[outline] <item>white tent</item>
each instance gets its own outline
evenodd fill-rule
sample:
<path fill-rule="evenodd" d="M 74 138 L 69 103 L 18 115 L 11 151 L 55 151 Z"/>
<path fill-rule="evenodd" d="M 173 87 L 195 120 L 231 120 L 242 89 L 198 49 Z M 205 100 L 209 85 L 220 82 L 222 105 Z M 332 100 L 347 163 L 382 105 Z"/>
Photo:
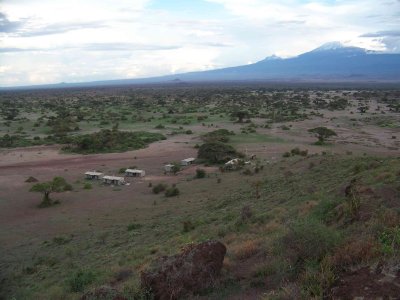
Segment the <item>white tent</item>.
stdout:
<path fill-rule="evenodd" d="M 131 177 L 143 177 L 145 176 L 145 172 L 144 170 L 134 169 L 126 169 L 125 171 L 125 175 Z"/>
<path fill-rule="evenodd" d="M 103 174 L 103 173 L 95 171 L 87 171 L 89 172 L 85 172 L 86 179 L 96 179 L 96 180 L 100 179 L 100 178 Z"/>
<path fill-rule="evenodd" d="M 125 182 L 124 177 L 110 176 L 105 176 L 102 178 L 104 183 L 108 184 L 121 185 L 125 184 Z"/>
<path fill-rule="evenodd" d="M 195 158 L 187 158 L 183 160 L 182 159 L 181 164 L 183 166 L 187 166 L 192 164 L 195 160 Z"/>

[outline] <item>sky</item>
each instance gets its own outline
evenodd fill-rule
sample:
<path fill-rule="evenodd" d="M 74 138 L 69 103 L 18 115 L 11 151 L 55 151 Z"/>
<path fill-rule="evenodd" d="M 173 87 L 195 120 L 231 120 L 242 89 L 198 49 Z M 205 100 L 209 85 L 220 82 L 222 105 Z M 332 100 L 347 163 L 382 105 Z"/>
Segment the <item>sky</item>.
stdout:
<path fill-rule="evenodd" d="M 400 53 L 400 0 L 324 0 L 320 1 L 298 0 L 87 0 L 0 0 L 0 86 L 14 86 L 69 82 L 82 82 L 113 79 L 139 78 L 228 67 L 253 63 L 272 55 L 291 57 L 314 49 L 327 42 L 338 41 L 346 45 L 357 46 L 372 50 L 394 53 Z"/>

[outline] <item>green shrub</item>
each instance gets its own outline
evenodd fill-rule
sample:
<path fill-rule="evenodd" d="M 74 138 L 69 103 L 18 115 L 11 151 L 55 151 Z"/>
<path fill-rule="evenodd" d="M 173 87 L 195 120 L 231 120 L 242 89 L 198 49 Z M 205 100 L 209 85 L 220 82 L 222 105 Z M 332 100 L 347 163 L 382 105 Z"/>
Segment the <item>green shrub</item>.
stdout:
<path fill-rule="evenodd" d="M 92 184 L 90 183 L 85 183 L 83 187 L 83 189 L 88 190 L 92 189 Z"/>
<path fill-rule="evenodd" d="M 75 137 L 71 137 L 69 143 L 70 145 L 63 148 L 63 150 L 72 152 L 85 154 L 94 153 L 120 152 L 144 148 L 149 144 L 153 142 L 166 139 L 161 133 L 153 133 L 141 131 L 135 132 L 120 131 L 116 129 L 114 130 L 103 129 L 103 130 L 91 134 L 87 134 Z"/>
<path fill-rule="evenodd" d="M 281 240 L 281 245 L 287 254 L 296 262 L 302 262 L 310 260 L 320 261 L 325 255 L 331 251 L 340 240 L 340 235 L 336 230 L 327 226 L 321 222 L 313 218 L 308 218 L 297 221 L 290 225 L 289 230 L 286 235 L 283 236 Z"/>
<path fill-rule="evenodd" d="M 195 227 L 193 223 L 189 220 L 187 221 L 185 221 L 181 224 L 183 224 L 183 232 L 185 233 L 190 231 L 194 229 Z"/>
<path fill-rule="evenodd" d="M 131 223 L 127 226 L 127 230 L 130 231 L 140 229 L 142 226 L 142 224 L 136 223 Z"/>
<path fill-rule="evenodd" d="M 66 183 L 63 189 L 65 191 L 72 191 L 73 190 L 73 186 L 71 184 L 67 183 Z"/>
<path fill-rule="evenodd" d="M 392 255 L 396 253 L 396 252 L 400 253 L 400 226 L 397 226 L 397 227 L 384 230 L 379 236 L 379 241 L 381 245 L 381 251 L 386 255 Z"/>
<path fill-rule="evenodd" d="M 297 146 L 296 148 L 294 148 L 290 151 L 292 155 L 300 155 L 300 150 Z"/>
<path fill-rule="evenodd" d="M 238 157 L 242 157 L 243 155 L 237 152 L 233 146 L 229 145 L 219 142 L 209 142 L 204 144 L 199 148 L 198 153 L 198 158 L 204 159 L 210 163 L 223 163 L 231 159 Z"/>
<path fill-rule="evenodd" d="M 340 217 L 340 211 L 336 210 L 335 208 L 342 203 L 342 201 L 338 199 L 329 199 L 323 198 L 314 209 L 312 213 L 313 217 L 314 216 L 325 223 L 330 223 Z"/>
<path fill-rule="evenodd" d="M 83 292 L 85 287 L 90 284 L 93 283 L 96 278 L 96 276 L 94 272 L 87 270 L 80 270 L 71 276 L 67 281 L 67 283 L 71 292 Z"/>
<path fill-rule="evenodd" d="M 57 245 L 63 245 L 69 243 L 72 239 L 71 237 L 59 236 L 53 238 L 53 243 Z"/>
<path fill-rule="evenodd" d="M 168 188 L 165 192 L 165 196 L 167 197 L 171 197 L 178 196 L 180 193 L 179 189 L 176 187 L 170 187 L 172 188 Z"/>
<path fill-rule="evenodd" d="M 226 129 L 220 129 L 210 132 L 207 133 L 202 136 L 203 140 L 207 142 L 220 142 L 225 143 L 229 142 L 229 136 L 234 135 L 234 132 L 230 131 L 229 131 Z"/>
<path fill-rule="evenodd" d="M 205 178 L 206 174 L 206 171 L 203 169 L 196 169 L 196 178 L 201 179 L 201 178 Z"/>
<path fill-rule="evenodd" d="M 158 184 L 155 186 L 154 186 L 152 190 L 154 194 L 159 194 L 161 192 L 165 191 L 167 187 L 168 186 L 162 183 L 160 183 Z"/>

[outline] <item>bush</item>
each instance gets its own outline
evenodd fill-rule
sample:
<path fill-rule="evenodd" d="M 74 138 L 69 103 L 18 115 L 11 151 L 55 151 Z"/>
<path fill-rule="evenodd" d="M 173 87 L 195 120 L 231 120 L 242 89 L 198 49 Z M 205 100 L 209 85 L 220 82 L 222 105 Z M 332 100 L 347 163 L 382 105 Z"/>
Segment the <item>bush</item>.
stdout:
<path fill-rule="evenodd" d="M 300 155 L 300 150 L 297 146 L 295 149 L 294 147 L 291 151 L 291 153 L 294 157 L 294 155 Z"/>
<path fill-rule="evenodd" d="M 179 189 L 176 187 L 170 187 L 172 188 L 168 188 L 165 192 L 165 196 L 167 197 L 171 197 L 178 196 L 180 193 Z"/>
<path fill-rule="evenodd" d="M 138 223 L 131 223 L 127 226 L 127 230 L 130 231 L 134 230 L 139 229 L 143 226 L 142 225 Z"/>
<path fill-rule="evenodd" d="M 220 129 L 204 134 L 202 138 L 203 138 L 204 141 L 209 142 L 220 142 L 225 143 L 229 142 L 229 136 L 234 135 L 234 132 L 230 131 L 229 131 L 226 129 Z"/>
<path fill-rule="evenodd" d="M 383 254 L 388 255 L 393 255 L 400 252 L 400 226 L 395 227 L 387 229 L 382 232 L 379 236 L 379 241 L 381 245 L 381 250 Z"/>
<path fill-rule="evenodd" d="M 250 169 L 246 168 L 242 173 L 244 175 L 253 175 L 252 171 Z"/>
<path fill-rule="evenodd" d="M 308 260 L 320 261 L 323 257 L 333 249 L 340 239 L 339 233 L 335 230 L 312 218 L 296 221 L 291 225 L 288 232 L 281 240 L 281 246 L 294 262 L 299 262 L 301 263 Z"/>
<path fill-rule="evenodd" d="M 67 282 L 71 292 L 83 292 L 85 287 L 90 284 L 93 283 L 96 277 L 95 273 L 91 271 L 80 270 L 69 278 Z"/>
<path fill-rule="evenodd" d="M 223 163 L 229 160 L 234 158 L 243 156 L 235 150 L 235 148 L 230 145 L 225 144 L 220 142 L 209 142 L 204 144 L 199 148 L 198 153 L 198 158 L 207 160 L 210 163 Z"/>
<path fill-rule="evenodd" d="M 92 189 L 92 184 L 90 183 L 85 183 L 83 187 L 83 189 L 88 190 Z"/>
<path fill-rule="evenodd" d="M 154 194 L 159 194 L 161 192 L 165 191 L 167 187 L 168 186 L 162 183 L 160 183 L 158 184 L 155 186 L 154 186 L 152 190 Z"/>
<path fill-rule="evenodd" d="M 339 268 L 347 268 L 362 263 L 366 263 L 378 257 L 379 253 L 379 245 L 376 240 L 372 237 L 366 237 L 352 238 L 346 241 L 340 246 L 336 249 L 332 259 L 334 265 Z"/>
<path fill-rule="evenodd" d="M 206 171 L 203 169 L 196 169 L 196 178 L 201 179 L 201 178 L 205 178 L 206 174 Z"/>
<path fill-rule="evenodd" d="M 189 220 L 188 221 L 184 221 L 183 224 L 183 232 L 185 233 L 190 231 L 194 229 L 195 227 L 193 223 Z"/>
<path fill-rule="evenodd" d="M 70 146 L 63 147 L 63 150 L 84 154 L 95 153 L 120 152 L 144 148 L 149 144 L 153 142 L 166 139 L 161 133 L 153 133 L 141 131 L 135 132 L 131 132 L 115 130 L 110 130 L 106 129 L 95 133 L 72 137 L 69 142 Z"/>
<path fill-rule="evenodd" d="M 65 191 L 72 191 L 73 189 L 72 185 L 68 183 L 66 183 L 63 189 Z"/>

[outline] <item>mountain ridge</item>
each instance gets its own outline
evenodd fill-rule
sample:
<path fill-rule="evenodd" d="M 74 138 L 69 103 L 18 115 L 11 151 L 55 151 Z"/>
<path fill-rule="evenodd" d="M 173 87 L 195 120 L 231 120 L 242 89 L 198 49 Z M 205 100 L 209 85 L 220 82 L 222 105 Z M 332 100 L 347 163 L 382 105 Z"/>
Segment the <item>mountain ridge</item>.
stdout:
<path fill-rule="evenodd" d="M 251 64 L 205 71 L 197 71 L 185 73 L 144 78 L 130 79 L 121 79 L 87 82 L 50 84 L 25 87 L 3 87 L 0 89 L 49 88 L 84 87 L 135 84 L 158 84 L 162 83 L 191 82 L 258 81 L 286 81 L 290 80 L 297 81 L 368 81 L 400 81 L 400 54 L 384 53 L 351 46 L 346 46 L 337 42 L 333 42 L 322 45 L 315 49 L 297 56 L 288 58 L 283 58 L 273 55 L 255 63 Z"/>

